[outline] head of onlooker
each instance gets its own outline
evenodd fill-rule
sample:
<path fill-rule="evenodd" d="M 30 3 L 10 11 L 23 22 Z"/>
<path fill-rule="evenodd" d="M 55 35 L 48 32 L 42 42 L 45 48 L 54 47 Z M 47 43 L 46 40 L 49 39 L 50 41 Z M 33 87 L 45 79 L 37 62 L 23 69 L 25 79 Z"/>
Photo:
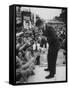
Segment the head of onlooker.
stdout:
<path fill-rule="evenodd" d="M 44 22 L 40 19 L 36 21 L 36 28 L 37 26 L 39 30 L 40 29 L 44 27 Z"/>

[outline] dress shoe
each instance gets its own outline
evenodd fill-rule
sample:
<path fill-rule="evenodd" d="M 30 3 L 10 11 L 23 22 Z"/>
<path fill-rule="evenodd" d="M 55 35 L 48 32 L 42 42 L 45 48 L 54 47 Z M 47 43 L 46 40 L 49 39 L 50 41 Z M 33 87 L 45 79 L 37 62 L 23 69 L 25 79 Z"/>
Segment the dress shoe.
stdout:
<path fill-rule="evenodd" d="M 48 67 L 47 69 L 44 69 L 44 71 L 49 71 Z"/>
<path fill-rule="evenodd" d="M 44 78 L 49 79 L 54 78 L 54 74 L 50 74 Z"/>

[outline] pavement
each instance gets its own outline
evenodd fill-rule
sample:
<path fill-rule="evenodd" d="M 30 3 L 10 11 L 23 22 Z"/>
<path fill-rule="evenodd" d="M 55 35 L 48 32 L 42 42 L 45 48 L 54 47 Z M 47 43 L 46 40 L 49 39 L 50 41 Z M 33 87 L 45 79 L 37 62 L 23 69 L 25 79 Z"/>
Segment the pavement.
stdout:
<path fill-rule="evenodd" d="M 58 81 L 65 81 L 66 79 L 66 66 L 65 65 L 63 66 L 57 66 L 56 69 L 56 74 L 54 78 L 49 79 L 45 79 L 45 76 L 49 75 L 49 72 L 43 70 L 48 67 L 43 67 L 36 65 L 35 68 L 34 73 L 36 74 L 31 76 L 28 78 L 28 83 L 30 83 L 35 82 L 33 83 L 38 82 L 45 82 Z"/>
<path fill-rule="evenodd" d="M 31 82 L 29 83 L 34 82 L 45 82 L 58 81 L 65 81 L 66 79 L 66 65 L 62 63 L 65 62 L 65 56 L 63 54 L 64 50 L 60 49 L 58 53 L 57 60 L 56 73 L 54 78 L 49 79 L 45 79 L 46 76 L 49 75 L 49 72 L 43 70 L 46 68 L 47 68 L 47 53 L 46 53 L 42 55 L 41 53 L 40 61 L 40 65 L 36 65 L 35 68 L 34 73 L 36 74 L 31 76 L 28 78 L 28 83 Z"/>

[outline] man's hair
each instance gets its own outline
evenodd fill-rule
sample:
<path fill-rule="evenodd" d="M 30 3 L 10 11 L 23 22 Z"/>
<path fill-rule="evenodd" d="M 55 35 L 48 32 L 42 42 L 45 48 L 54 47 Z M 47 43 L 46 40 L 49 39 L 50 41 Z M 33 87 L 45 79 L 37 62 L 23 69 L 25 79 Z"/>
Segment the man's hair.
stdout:
<path fill-rule="evenodd" d="M 43 23 L 44 22 L 40 19 L 38 20 L 37 20 L 35 25 L 38 27 L 42 25 Z"/>

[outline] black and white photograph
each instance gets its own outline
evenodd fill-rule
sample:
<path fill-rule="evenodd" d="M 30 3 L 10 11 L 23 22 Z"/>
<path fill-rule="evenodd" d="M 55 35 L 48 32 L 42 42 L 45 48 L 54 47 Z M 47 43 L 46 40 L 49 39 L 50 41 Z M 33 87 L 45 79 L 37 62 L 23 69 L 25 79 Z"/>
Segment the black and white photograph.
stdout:
<path fill-rule="evenodd" d="M 15 67 L 16 73 L 16 84 L 20 84 L 37 83 L 42 83 L 55 82 L 59 82 L 66 81 L 67 79 L 67 8 L 57 7 L 36 7 L 30 6 L 32 7 L 20 5 L 16 5 L 15 11 L 16 13 L 15 20 L 16 26 L 15 24 L 16 32 L 15 30 L 16 38 L 16 44 L 15 46 L 16 52 L 15 56 L 16 60 L 15 65 L 16 63 L 16 69 Z"/>

